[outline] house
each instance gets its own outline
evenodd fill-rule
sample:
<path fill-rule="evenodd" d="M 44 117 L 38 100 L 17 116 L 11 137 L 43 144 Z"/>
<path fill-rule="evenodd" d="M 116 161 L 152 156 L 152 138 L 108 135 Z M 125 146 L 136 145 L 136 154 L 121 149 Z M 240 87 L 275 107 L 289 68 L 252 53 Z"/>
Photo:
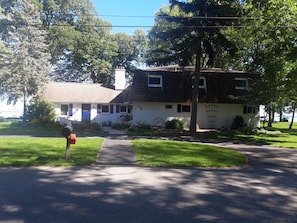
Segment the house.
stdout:
<path fill-rule="evenodd" d="M 178 119 L 184 122 L 186 127 L 189 127 L 190 123 L 194 67 L 185 67 L 182 69 L 177 66 L 170 66 L 168 67 L 150 68 L 136 71 L 134 75 L 132 85 L 126 88 L 125 83 L 125 70 L 121 69 L 117 69 L 115 75 L 115 89 L 106 88 L 98 84 L 68 83 L 51 82 L 46 85 L 42 93 L 42 96 L 56 105 L 56 113 L 59 120 L 62 124 L 68 121 L 79 121 L 95 122 L 103 124 L 121 123 L 129 121 L 133 126 L 142 123 L 157 126 L 164 126 L 167 120 Z M 242 97 L 247 94 L 252 81 L 256 80 L 257 75 L 239 71 L 232 71 L 212 68 L 210 69 L 201 69 L 201 75 L 199 83 L 199 96 L 197 118 L 197 123 L 200 128 L 229 128 L 235 116 L 242 116 L 247 124 L 255 127 L 260 126 L 259 110 L 259 106 L 247 104 Z"/>
<path fill-rule="evenodd" d="M 104 87 L 99 84 L 60 82 L 50 82 L 45 85 L 40 96 L 55 104 L 55 108 L 57 119 L 61 124 L 65 124 L 69 121 L 78 122 L 95 122 L 103 124 L 120 123 L 131 119 L 132 107 L 129 103 L 128 97 L 129 88 L 126 88 L 125 75 L 125 69 L 116 69 L 115 77 L 116 75 L 115 89 L 112 89 Z"/>
<path fill-rule="evenodd" d="M 192 92 L 194 67 L 186 67 L 182 69 L 176 66 L 155 68 L 141 70 L 137 70 L 134 76 L 130 94 L 130 100 L 133 106 L 133 124 L 141 123 L 164 126 L 165 122 L 169 120 L 176 119 L 182 120 L 188 128 L 190 124 Z M 199 83 L 199 97 L 198 104 L 197 123 L 200 128 L 226 128 L 230 127 L 235 116 L 242 116 L 247 124 L 254 126 L 259 126 L 259 106 L 246 104 L 241 96 L 247 95 L 251 82 L 257 78 L 257 75 L 244 72 L 218 69 L 210 68 L 212 69 L 201 69 L 201 75 Z"/>

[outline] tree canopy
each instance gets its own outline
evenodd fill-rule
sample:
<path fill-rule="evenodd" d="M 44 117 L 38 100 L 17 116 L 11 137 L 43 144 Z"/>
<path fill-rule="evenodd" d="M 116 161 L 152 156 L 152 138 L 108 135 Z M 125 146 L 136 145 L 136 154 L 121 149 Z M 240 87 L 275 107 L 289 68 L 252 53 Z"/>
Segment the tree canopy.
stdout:
<path fill-rule="evenodd" d="M 29 96 L 35 95 L 42 85 L 46 83 L 49 72 L 50 65 L 49 61 L 50 57 L 47 46 L 45 42 L 46 32 L 41 29 L 40 23 L 39 14 L 34 5 L 27 0 L 21 0 L 11 9 L 11 13 L 7 16 L 7 22 L 10 23 L 10 28 L 8 33 L 5 38 L 7 46 L 11 53 L 6 57 L 4 62 L 5 70 L 0 76 L 1 84 L 1 91 L 7 94 L 10 100 L 16 100 L 22 97 L 24 100 L 24 113 L 26 112 L 27 100 Z"/>

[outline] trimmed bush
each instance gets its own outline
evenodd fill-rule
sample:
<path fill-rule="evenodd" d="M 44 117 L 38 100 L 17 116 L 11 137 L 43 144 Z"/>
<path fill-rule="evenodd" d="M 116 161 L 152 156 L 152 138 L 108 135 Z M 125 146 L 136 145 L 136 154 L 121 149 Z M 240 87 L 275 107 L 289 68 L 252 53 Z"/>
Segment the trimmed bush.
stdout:
<path fill-rule="evenodd" d="M 165 123 L 165 128 L 168 129 L 175 129 L 182 130 L 184 128 L 184 124 L 181 120 L 175 119 L 168 121 Z"/>
<path fill-rule="evenodd" d="M 243 117 L 241 116 L 235 116 L 232 123 L 231 128 L 231 129 L 235 129 L 236 130 L 241 129 L 245 127 L 246 127 L 246 125 Z"/>

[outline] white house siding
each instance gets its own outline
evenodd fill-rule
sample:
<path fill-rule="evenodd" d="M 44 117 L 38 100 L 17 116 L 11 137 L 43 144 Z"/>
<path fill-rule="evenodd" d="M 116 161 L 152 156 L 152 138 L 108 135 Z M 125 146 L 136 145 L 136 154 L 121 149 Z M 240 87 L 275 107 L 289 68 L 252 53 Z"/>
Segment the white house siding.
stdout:
<path fill-rule="evenodd" d="M 111 124 L 118 123 L 122 123 L 123 119 L 123 116 L 127 115 L 129 113 L 125 112 L 116 112 L 116 104 L 114 104 L 113 108 L 113 112 L 112 114 L 110 110 L 108 113 L 97 113 L 97 108 L 98 104 L 91 104 L 91 108 L 90 117 L 91 122 L 96 122 L 101 124 L 106 123 L 113 123 Z M 57 120 L 59 120 L 61 124 L 65 124 L 69 121 L 79 122 L 82 121 L 82 104 L 77 103 L 73 104 L 72 115 L 73 116 L 69 116 L 69 114 L 65 115 L 61 115 L 61 105 L 64 104 L 69 106 L 69 104 L 65 103 L 60 103 L 56 105 L 55 109 Z M 102 104 L 104 105 L 108 105 L 110 108 L 110 104 Z"/>
<path fill-rule="evenodd" d="M 255 110 L 257 114 L 243 114 L 243 105 L 235 104 L 209 104 L 199 103 L 198 106 L 197 123 L 198 121 L 199 128 L 229 128 L 231 125 L 233 120 L 236 115 L 242 116 L 249 125 L 257 127 L 259 126 L 259 109 Z M 178 104 L 185 105 L 190 105 L 192 104 L 180 103 L 163 103 L 141 102 L 133 102 L 133 124 L 142 123 L 151 125 L 160 124 L 160 120 L 163 120 L 163 126 L 167 120 L 177 119 L 181 120 L 185 123 L 185 127 L 189 127 L 190 123 L 190 112 L 178 112 Z M 166 108 L 166 105 L 171 105 L 173 108 Z"/>

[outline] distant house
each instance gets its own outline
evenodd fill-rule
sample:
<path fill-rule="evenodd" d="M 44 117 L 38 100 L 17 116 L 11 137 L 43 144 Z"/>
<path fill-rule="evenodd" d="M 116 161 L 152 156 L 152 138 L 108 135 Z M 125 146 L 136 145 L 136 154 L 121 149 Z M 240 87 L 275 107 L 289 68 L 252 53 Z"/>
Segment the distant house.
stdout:
<path fill-rule="evenodd" d="M 129 88 L 125 88 L 125 70 L 119 68 L 116 72 L 116 78 L 115 89 L 112 89 L 104 87 L 99 84 L 76 83 L 62 82 L 51 82 L 47 83 L 41 93 L 42 97 L 55 104 L 55 109 L 57 117 L 57 120 L 64 124 L 70 121 L 79 122 L 83 121 L 88 122 L 95 122 L 103 124 L 120 123 L 131 119 L 132 111 L 132 107 L 129 103 L 128 94 Z"/>
<path fill-rule="evenodd" d="M 191 103 L 193 83 L 193 77 L 194 67 L 185 67 L 183 70 L 175 66 L 171 67 L 156 68 L 141 70 L 137 70 L 134 76 L 131 91 L 130 100 L 133 105 L 133 123 L 144 123 L 154 125 L 164 125 L 166 121 L 174 119 L 182 120 L 189 128 L 191 109 Z M 259 106 L 247 104 L 242 97 L 247 94 L 251 83 L 257 76 L 249 73 L 237 71 L 229 71 L 218 69 L 202 69 L 199 84 L 199 97 L 197 119 L 198 124 L 200 128 L 217 128 L 230 127 L 235 116 L 242 116 L 249 125 L 255 126 L 259 126 Z"/>

